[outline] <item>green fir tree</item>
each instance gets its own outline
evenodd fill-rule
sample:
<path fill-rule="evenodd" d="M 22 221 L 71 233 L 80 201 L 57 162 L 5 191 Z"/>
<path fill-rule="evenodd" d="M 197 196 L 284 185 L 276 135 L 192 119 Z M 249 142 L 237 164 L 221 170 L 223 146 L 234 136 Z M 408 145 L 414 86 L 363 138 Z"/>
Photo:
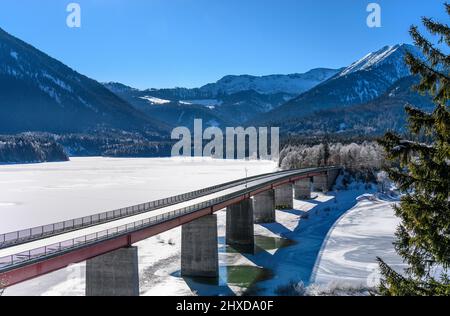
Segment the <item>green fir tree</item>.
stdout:
<path fill-rule="evenodd" d="M 413 74 L 420 76 L 421 82 L 415 87 L 420 93 L 429 94 L 433 97 L 436 107 L 432 113 L 426 113 L 411 106 L 406 107 L 410 132 L 414 137 L 407 140 L 393 133 L 388 133 L 380 140 L 394 166 L 387 170 L 391 179 L 396 182 L 400 189 L 405 193 L 395 211 L 401 222 L 396 233 L 395 249 L 408 266 L 403 273 L 396 272 L 381 259 L 379 261 L 382 274 L 380 289 L 381 294 L 397 296 L 428 295 L 450 295 L 449 269 L 450 261 L 450 201 L 449 197 L 450 179 L 450 116 L 449 107 L 450 87 L 449 82 L 450 56 L 444 52 L 450 47 L 450 28 L 447 24 L 438 22 L 429 18 L 422 18 L 425 28 L 437 39 L 435 43 L 424 37 L 416 26 L 411 26 L 410 33 L 416 46 L 420 48 L 426 58 L 425 61 L 408 53 L 406 60 Z M 445 8 L 450 17 L 450 5 L 446 3 Z"/>

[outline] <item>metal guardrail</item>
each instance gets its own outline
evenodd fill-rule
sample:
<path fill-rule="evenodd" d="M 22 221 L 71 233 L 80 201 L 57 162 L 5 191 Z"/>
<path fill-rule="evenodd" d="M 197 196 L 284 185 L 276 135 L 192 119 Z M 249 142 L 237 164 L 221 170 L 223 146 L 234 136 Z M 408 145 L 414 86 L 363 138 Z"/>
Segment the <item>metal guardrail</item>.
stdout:
<path fill-rule="evenodd" d="M 248 188 L 240 190 L 224 196 L 173 211 L 141 220 L 125 225 L 105 230 L 92 234 L 86 235 L 50 245 L 34 249 L 0 258 L 0 271 L 12 268 L 19 265 L 28 264 L 38 261 L 44 258 L 71 251 L 75 249 L 82 248 L 88 245 L 103 241 L 132 232 L 153 226 L 166 221 L 172 219 L 192 213 L 225 202 L 248 192 Z M 273 180 L 262 183 L 258 185 L 252 186 L 251 190 L 256 190 L 272 182 Z M 332 170 L 333 168 L 315 168 L 314 171 Z M 312 172 L 310 170 L 303 170 L 297 174 Z M 281 174 L 279 173 L 273 173 L 271 175 Z M 288 177 L 294 176 L 290 174 Z M 285 179 L 281 177 L 279 180 Z"/>
<path fill-rule="evenodd" d="M 104 223 L 131 216 L 160 209 L 161 208 L 184 202 L 226 189 L 227 188 L 249 181 L 273 175 L 291 172 L 293 170 L 288 170 L 275 173 L 269 173 L 250 177 L 246 179 L 241 179 L 190 192 L 158 200 L 154 201 L 111 211 L 104 212 L 88 216 L 36 227 L 2 234 L 0 234 L 0 249 L 31 241 L 36 239 L 40 239 L 83 228 Z"/>
<path fill-rule="evenodd" d="M 38 248 L 12 255 L 0 258 L 0 270 L 13 266 L 27 262 L 29 262 L 53 255 L 57 253 L 61 253 L 78 248 L 84 247 L 88 244 L 94 243 L 112 238 L 122 234 L 152 226 L 168 220 L 174 218 L 208 207 L 210 201 L 187 207 L 143 220 L 138 221 L 125 225 L 88 235 L 83 236 L 54 244 Z"/>

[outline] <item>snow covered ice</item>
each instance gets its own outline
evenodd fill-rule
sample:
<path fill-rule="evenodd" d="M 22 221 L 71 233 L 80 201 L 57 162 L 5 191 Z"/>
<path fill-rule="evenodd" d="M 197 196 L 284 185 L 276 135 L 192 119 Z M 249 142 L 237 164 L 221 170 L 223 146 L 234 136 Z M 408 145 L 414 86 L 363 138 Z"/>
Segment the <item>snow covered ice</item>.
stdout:
<path fill-rule="evenodd" d="M 0 213 L 4 220 L 0 221 L 0 233 L 14 231 L 118 209 L 204 188 L 245 177 L 245 168 L 247 168 L 250 176 L 275 171 L 276 163 L 268 161 L 232 161 L 197 158 L 152 159 L 72 158 L 70 162 L 18 165 L 0 165 Z"/>

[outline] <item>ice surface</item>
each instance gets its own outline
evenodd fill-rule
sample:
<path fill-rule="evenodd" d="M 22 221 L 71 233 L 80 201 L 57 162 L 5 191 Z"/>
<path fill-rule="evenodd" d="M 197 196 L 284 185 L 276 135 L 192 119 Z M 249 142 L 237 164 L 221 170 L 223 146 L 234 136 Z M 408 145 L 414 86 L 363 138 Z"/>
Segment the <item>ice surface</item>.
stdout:
<path fill-rule="evenodd" d="M 18 165 L 4 165 L 0 167 L 0 233 L 14 231 L 85 216 L 151 201 L 238 179 L 245 178 L 245 168 L 249 168 L 249 176 L 275 171 L 276 165 L 273 161 L 229 161 L 223 160 L 183 158 L 165 159 L 124 159 L 102 158 L 72 158 L 70 162 Z"/>

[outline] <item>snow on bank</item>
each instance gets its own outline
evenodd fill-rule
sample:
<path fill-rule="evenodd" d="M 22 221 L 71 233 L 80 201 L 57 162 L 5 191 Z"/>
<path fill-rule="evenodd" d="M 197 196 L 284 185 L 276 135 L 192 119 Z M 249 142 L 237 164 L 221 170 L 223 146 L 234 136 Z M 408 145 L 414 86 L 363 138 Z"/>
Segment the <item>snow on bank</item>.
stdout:
<path fill-rule="evenodd" d="M 279 235 L 297 242 L 297 244 L 286 248 L 280 249 L 271 257 L 266 258 L 270 267 L 274 272 L 275 278 L 265 282 L 261 282 L 258 286 L 261 289 L 260 294 L 273 295 L 277 294 L 277 289 L 285 286 L 292 282 L 302 282 L 307 286 L 315 282 L 314 273 L 322 263 L 317 260 L 322 250 L 328 248 L 329 236 L 329 232 L 341 217 L 345 218 L 347 211 L 351 209 L 359 209 L 361 206 L 359 201 L 359 197 L 367 192 L 374 193 L 371 189 L 369 191 L 365 190 L 363 185 L 359 186 L 356 185 L 349 190 L 345 190 L 323 195 L 319 193 L 315 199 L 308 201 L 295 201 L 295 211 L 278 211 L 278 224 L 273 224 L 265 225 L 265 228 L 272 231 L 277 231 Z M 362 211 L 359 215 L 361 216 L 361 221 L 364 221 L 366 214 Z M 298 215 L 298 220 L 294 220 L 289 217 L 293 214 Z M 351 247 L 352 245 L 345 244 L 346 247 Z M 389 204 L 384 206 L 390 208 Z"/>
<path fill-rule="evenodd" d="M 357 204 L 338 221 L 329 233 L 320 253 L 311 281 L 319 285 L 327 287 L 373 287 L 377 285 L 380 277 L 376 257 L 380 257 L 400 272 L 404 265 L 401 258 L 395 253 L 393 245 L 394 239 L 394 233 L 399 222 L 393 211 L 392 206 L 396 201 L 386 197 L 377 198 L 372 195 L 363 195 L 358 198 Z"/>

